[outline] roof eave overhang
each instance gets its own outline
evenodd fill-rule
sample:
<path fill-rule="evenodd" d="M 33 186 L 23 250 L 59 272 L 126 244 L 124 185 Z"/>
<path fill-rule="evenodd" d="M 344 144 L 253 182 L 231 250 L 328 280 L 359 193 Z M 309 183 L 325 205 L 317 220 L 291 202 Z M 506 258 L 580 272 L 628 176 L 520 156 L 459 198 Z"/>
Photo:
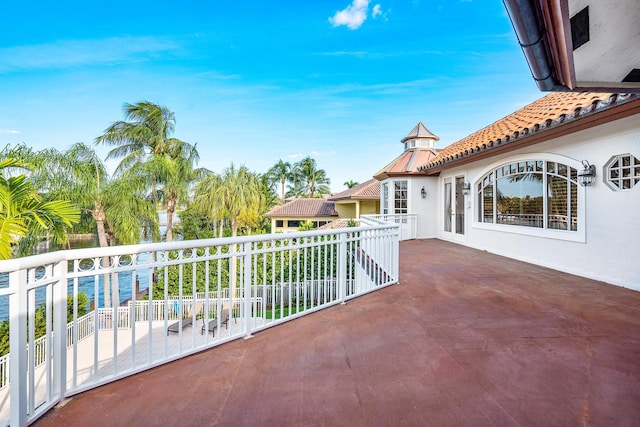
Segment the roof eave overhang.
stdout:
<path fill-rule="evenodd" d="M 354 202 L 359 201 L 378 200 L 380 196 L 359 196 L 355 197 L 334 198 L 332 198 L 328 199 L 335 202 L 341 202 L 352 201 Z"/>
<path fill-rule="evenodd" d="M 542 130 L 506 140 L 491 141 L 488 145 L 469 150 L 452 158 L 444 159 L 438 163 L 423 169 L 423 174 L 430 175 L 435 175 L 445 170 L 522 148 L 528 146 L 544 142 L 604 124 L 640 113 L 640 97 L 604 110 L 598 111 L 574 120 L 570 120 Z"/>
<path fill-rule="evenodd" d="M 566 0 L 503 0 L 506 9 L 511 21 L 526 60 L 536 84 L 541 91 L 596 91 L 611 92 L 640 93 L 640 86 L 636 83 L 614 82 L 585 82 L 577 81 L 575 68 L 568 3 Z"/>
<path fill-rule="evenodd" d="M 417 177 L 424 176 L 429 174 L 423 171 L 419 171 L 417 172 L 402 172 L 386 173 L 377 175 L 375 178 L 381 181 L 385 179 L 392 178 L 398 178 Z"/>

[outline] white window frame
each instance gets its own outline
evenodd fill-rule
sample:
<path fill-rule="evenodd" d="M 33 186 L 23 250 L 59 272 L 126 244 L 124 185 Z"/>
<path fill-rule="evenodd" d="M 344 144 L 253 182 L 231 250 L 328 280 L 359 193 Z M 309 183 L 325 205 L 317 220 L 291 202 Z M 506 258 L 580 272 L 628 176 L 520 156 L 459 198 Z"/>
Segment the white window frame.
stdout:
<path fill-rule="evenodd" d="M 409 214 L 409 182 L 405 178 L 401 180 L 393 180 L 393 214 Z M 404 182 L 405 192 L 405 198 L 401 199 L 397 197 L 396 185 Z M 399 212 L 403 209 L 397 207 L 397 201 L 405 200 L 405 205 L 404 212 Z"/>
<path fill-rule="evenodd" d="M 605 164 L 603 168 L 603 178 L 605 185 L 614 191 L 632 191 L 637 184 L 640 188 L 640 175 L 638 175 L 640 168 L 636 163 L 640 160 L 639 158 L 630 153 L 613 155 Z M 623 158 L 630 157 L 629 166 L 622 166 Z M 624 180 L 629 180 L 630 184 L 630 188 L 624 188 L 623 183 Z M 614 168 L 618 175 L 618 176 L 613 179 L 612 175 Z M 612 168 L 613 163 L 617 161 L 619 162 L 619 166 Z M 629 176 L 624 175 L 625 170 L 628 170 Z M 617 180 L 617 183 L 612 182 Z"/>
<path fill-rule="evenodd" d="M 577 231 L 529 227 L 506 224 L 486 223 L 479 221 L 478 208 L 480 202 L 477 190 L 477 185 L 485 175 L 503 165 L 517 162 L 532 161 L 555 162 L 570 166 L 580 172 L 583 168 L 580 161 L 565 156 L 548 153 L 529 153 L 506 157 L 492 163 L 471 179 L 471 191 L 470 195 L 472 218 L 471 224 L 472 228 L 539 237 L 578 242 L 586 242 L 586 204 L 585 200 L 587 187 L 577 185 Z M 542 185 L 544 190 L 546 193 L 546 186 Z"/>
<path fill-rule="evenodd" d="M 388 181 L 386 182 L 382 182 L 381 185 L 381 213 L 384 214 L 388 214 L 389 198 L 389 183 Z"/>

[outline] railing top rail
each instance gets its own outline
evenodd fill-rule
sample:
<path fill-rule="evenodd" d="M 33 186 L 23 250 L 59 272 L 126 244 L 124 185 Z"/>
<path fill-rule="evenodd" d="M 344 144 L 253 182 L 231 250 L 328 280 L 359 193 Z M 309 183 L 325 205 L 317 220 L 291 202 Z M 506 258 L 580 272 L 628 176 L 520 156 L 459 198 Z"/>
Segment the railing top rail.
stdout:
<path fill-rule="evenodd" d="M 0 261 L 0 273 L 11 272 L 57 262 L 99 257 L 128 255 L 140 253 L 189 249 L 216 246 L 267 241 L 285 240 L 299 238 L 321 236 L 329 236 L 370 230 L 399 228 L 398 224 L 380 221 L 375 225 L 363 225 L 363 226 L 338 229 L 306 231 L 302 232 L 276 233 L 236 237 L 217 238 L 156 243 L 149 243 L 115 246 L 65 250 L 7 260 Z"/>

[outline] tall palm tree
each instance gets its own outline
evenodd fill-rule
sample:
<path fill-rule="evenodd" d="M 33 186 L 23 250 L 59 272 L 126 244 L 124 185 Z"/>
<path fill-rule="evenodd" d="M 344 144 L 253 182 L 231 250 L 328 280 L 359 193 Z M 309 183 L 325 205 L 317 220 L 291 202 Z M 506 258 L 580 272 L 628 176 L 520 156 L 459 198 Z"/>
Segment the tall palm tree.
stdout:
<path fill-rule="evenodd" d="M 163 203 L 167 213 L 167 225 L 166 240 L 171 241 L 173 237 L 173 218 L 177 207 L 186 193 L 189 181 L 194 178 L 193 167 L 199 160 L 199 155 L 195 145 L 170 137 L 175 129 L 175 115 L 167 107 L 146 101 L 133 104 L 124 103 L 125 121 L 114 122 L 106 129 L 104 134 L 96 138 L 94 142 L 116 146 L 107 154 L 107 160 L 121 158 L 115 174 L 120 174 L 140 163 L 149 163 L 143 170 L 150 174 L 151 194 Z"/>
<path fill-rule="evenodd" d="M 139 169 L 139 173 L 146 177 L 147 182 L 152 184 L 152 199 L 156 200 L 161 203 L 166 210 L 167 216 L 167 229 L 165 238 L 168 243 L 173 240 L 174 219 L 179 202 L 187 199 L 191 182 L 205 175 L 206 170 L 202 168 L 193 168 L 194 160 L 191 158 L 180 157 L 173 159 L 166 156 L 157 155 L 153 155 L 145 162 L 140 164 L 139 168 L 132 168 L 132 170 Z M 191 156 L 198 154 L 194 150 L 190 152 Z"/>
<path fill-rule="evenodd" d="M 154 204 L 147 196 L 148 181 L 146 177 L 138 173 L 135 167 L 124 172 L 119 177 L 113 178 L 109 177 L 105 166 L 93 148 L 82 143 L 76 143 L 63 153 L 53 149 L 44 150 L 37 155 L 39 165 L 34 171 L 33 178 L 41 188 L 46 188 L 48 192 L 58 198 L 72 200 L 84 211 L 90 213 L 96 225 L 99 247 L 106 247 L 117 242 L 124 244 L 138 243 L 142 237 L 157 229 L 157 215 Z M 111 307 L 111 277 L 104 275 L 104 299 L 105 307 Z M 102 261 L 103 266 L 108 266 L 111 262 L 106 256 Z"/>
<path fill-rule="evenodd" d="M 14 248 L 17 244 L 18 255 L 25 254 L 28 248 L 27 243 L 32 243 L 43 237 L 49 237 L 62 244 L 67 242 L 67 229 L 80 220 L 80 211 L 68 201 L 62 200 L 46 200 L 38 193 L 34 184 L 24 174 L 6 177 L 3 172 L 0 176 L 0 259 L 8 259 L 13 256 Z M 4 172 L 7 168 L 24 167 L 28 166 L 17 159 L 5 159 L 0 162 L 0 171 Z"/>
<path fill-rule="evenodd" d="M 360 184 L 356 181 L 350 180 L 343 183 L 345 184 L 343 185 L 347 186 L 348 189 L 350 189 Z"/>
<path fill-rule="evenodd" d="M 305 186 L 304 187 L 306 196 L 313 198 L 317 195 L 330 194 L 331 192 L 329 187 L 330 181 L 323 169 L 318 169 L 316 161 L 310 157 L 306 157 L 296 164 L 293 169 L 294 181 Z"/>
<path fill-rule="evenodd" d="M 272 167 L 271 167 L 267 173 L 267 175 L 272 183 L 274 184 L 279 182 L 281 187 L 280 197 L 281 201 L 284 201 L 285 195 L 285 185 L 287 181 L 292 180 L 292 165 L 288 162 L 286 162 L 281 159 L 279 159 L 277 163 Z"/>
<path fill-rule="evenodd" d="M 239 225 L 246 225 L 252 217 L 253 213 L 259 211 L 261 200 L 261 183 L 257 176 L 249 171 L 245 166 L 236 167 L 232 163 L 231 166 L 225 169 L 221 175 L 210 174 L 203 178 L 195 187 L 194 208 L 206 214 L 213 220 L 225 217 L 230 219 L 232 237 L 237 237 Z M 236 281 L 236 269 L 237 261 L 235 256 L 231 258 L 229 287 L 231 295 L 235 295 Z"/>

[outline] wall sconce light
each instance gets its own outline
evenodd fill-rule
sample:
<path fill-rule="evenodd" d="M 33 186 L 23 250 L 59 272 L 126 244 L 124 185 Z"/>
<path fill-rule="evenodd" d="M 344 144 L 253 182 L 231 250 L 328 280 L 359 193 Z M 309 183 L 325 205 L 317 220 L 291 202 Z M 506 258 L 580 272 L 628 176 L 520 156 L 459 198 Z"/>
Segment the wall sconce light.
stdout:
<path fill-rule="evenodd" d="M 596 169 L 595 165 L 591 165 L 587 160 L 583 160 L 582 163 L 584 169 L 578 173 L 578 180 L 581 185 L 586 187 L 591 185 L 595 181 L 596 173 Z"/>
<path fill-rule="evenodd" d="M 462 189 L 462 194 L 466 196 L 469 195 L 471 187 L 469 182 L 464 182 Z"/>
<path fill-rule="evenodd" d="M 426 198 L 427 194 L 426 190 L 424 186 L 423 185 L 420 191 L 421 196 L 424 200 Z"/>

